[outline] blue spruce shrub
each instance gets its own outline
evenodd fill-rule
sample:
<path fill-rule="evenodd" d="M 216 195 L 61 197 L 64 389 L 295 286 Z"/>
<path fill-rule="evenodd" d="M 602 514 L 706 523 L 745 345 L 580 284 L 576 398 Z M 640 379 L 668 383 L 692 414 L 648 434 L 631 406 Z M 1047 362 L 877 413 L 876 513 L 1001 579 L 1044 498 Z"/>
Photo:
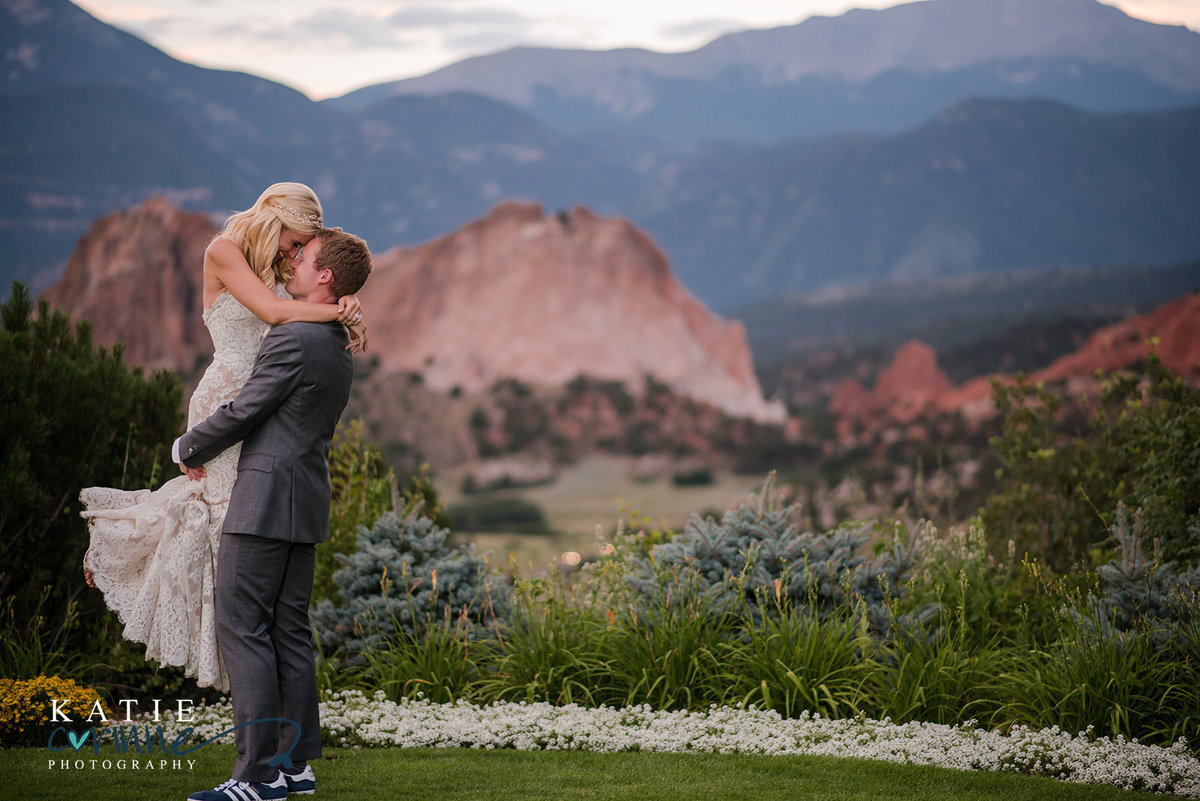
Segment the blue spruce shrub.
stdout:
<path fill-rule="evenodd" d="M 1136 513 L 1133 525 L 1129 524 L 1123 503 L 1119 503 L 1115 522 L 1111 530 L 1120 548 L 1120 555 L 1097 569 L 1102 591 L 1089 597 L 1085 627 L 1105 639 L 1128 641 L 1146 633 L 1158 649 L 1181 648 L 1187 651 L 1197 643 L 1196 627 L 1200 621 L 1200 566 L 1182 570 L 1172 562 L 1161 562 L 1156 558 L 1148 558 L 1144 548 L 1143 515 L 1141 509 Z M 1194 524 L 1190 534 L 1200 542 L 1200 530 Z"/>
<path fill-rule="evenodd" d="M 450 532 L 423 514 L 422 503 L 415 503 L 400 511 L 385 512 L 371 528 L 359 527 L 354 554 L 336 556 L 343 566 L 332 574 L 339 601 L 323 600 L 312 612 L 313 626 L 323 653 L 356 661 L 362 652 L 378 646 L 398 630 L 418 637 L 428 625 L 450 619 L 468 623 L 473 636 L 504 621 L 510 613 L 513 593 L 508 583 L 488 571 L 484 558 L 476 552 L 474 546 L 450 548 L 445 543 Z"/>
<path fill-rule="evenodd" d="M 710 613 L 743 615 L 752 621 L 788 608 L 805 610 L 824 617 L 834 612 L 865 611 L 872 632 L 886 634 L 893 619 L 887 608 L 902 594 L 906 575 L 919 562 L 922 528 L 906 542 L 899 539 L 870 559 L 862 553 L 875 527 L 871 524 L 846 524 L 822 535 L 803 531 L 792 521 L 797 504 L 788 504 L 772 493 L 774 474 L 769 475 L 761 493 L 723 514 L 722 518 L 691 516 L 683 531 L 669 541 L 653 546 L 645 557 L 631 557 L 628 581 L 646 610 L 680 607 L 698 601 Z M 929 610 L 921 610 L 920 618 L 928 617 Z"/>

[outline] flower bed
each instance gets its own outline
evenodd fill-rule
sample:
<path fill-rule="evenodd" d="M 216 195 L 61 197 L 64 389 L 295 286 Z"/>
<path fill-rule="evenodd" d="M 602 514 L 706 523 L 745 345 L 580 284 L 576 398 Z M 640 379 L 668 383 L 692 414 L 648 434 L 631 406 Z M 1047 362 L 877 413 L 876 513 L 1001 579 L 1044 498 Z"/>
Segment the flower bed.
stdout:
<path fill-rule="evenodd" d="M 57 724 L 51 720 L 51 699 L 58 699 L 64 707 L 76 710 L 89 710 L 99 701 L 105 715 L 111 719 L 112 714 L 95 690 L 56 676 L 39 676 L 28 680 L 0 678 L 0 747 L 43 745 L 49 733 Z"/>
<path fill-rule="evenodd" d="M 740 753 L 770 755 L 800 754 L 858 758 L 968 770 L 1000 771 L 1050 777 L 1069 782 L 1103 784 L 1200 798 L 1200 763 L 1181 740 L 1168 748 L 1146 745 L 1123 738 L 1093 737 L 1089 731 L 1074 736 L 1055 728 L 1034 730 L 1015 725 L 1008 734 L 984 730 L 972 725 L 953 726 L 925 723 L 898 724 L 865 718 L 831 719 L 808 713 L 786 719 L 774 711 L 713 706 L 705 711 L 656 711 L 646 706 L 617 709 L 609 707 L 554 706 L 546 703 L 437 704 L 424 700 L 388 701 L 380 691 L 372 698 L 353 690 L 328 694 L 320 707 L 325 742 L 347 746 L 448 747 L 495 749 Z M 203 739 L 211 738 L 232 725 L 231 707 L 226 703 L 198 709 L 192 726 Z"/>

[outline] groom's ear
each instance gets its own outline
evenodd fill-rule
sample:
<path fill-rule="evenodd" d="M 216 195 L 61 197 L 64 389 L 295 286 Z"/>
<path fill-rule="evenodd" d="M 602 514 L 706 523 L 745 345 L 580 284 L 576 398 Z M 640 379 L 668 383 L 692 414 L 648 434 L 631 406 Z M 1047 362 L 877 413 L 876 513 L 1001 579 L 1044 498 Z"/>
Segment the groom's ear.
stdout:
<path fill-rule="evenodd" d="M 317 275 L 317 283 L 320 285 L 328 285 L 334 280 L 334 274 L 331 268 L 325 268 Z"/>

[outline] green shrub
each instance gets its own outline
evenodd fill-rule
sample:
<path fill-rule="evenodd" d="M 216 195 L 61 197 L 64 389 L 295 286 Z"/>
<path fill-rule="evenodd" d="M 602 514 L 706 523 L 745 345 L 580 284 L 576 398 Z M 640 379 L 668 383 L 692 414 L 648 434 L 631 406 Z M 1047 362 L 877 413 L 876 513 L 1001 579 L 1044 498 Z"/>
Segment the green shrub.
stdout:
<path fill-rule="evenodd" d="M 868 706 L 873 717 L 887 717 L 897 722 L 918 721 L 946 724 L 957 724 L 972 720 L 992 719 L 1002 699 L 995 677 L 1001 672 L 1012 649 L 999 634 L 982 641 L 973 635 L 963 619 L 964 608 L 955 608 L 943 608 L 939 616 L 951 619 L 930 621 L 937 628 L 932 636 L 912 636 L 906 633 L 887 643 L 878 660 L 878 668 L 870 679 L 872 698 Z"/>
<path fill-rule="evenodd" d="M 1154 744 L 1167 745 L 1184 736 L 1195 748 L 1200 739 L 1200 670 L 1193 659 L 1164 659 L 1149 633 L 1135 630 L 1120 638 L 1096 636 L 1099 620 L 1083 622 L 1064 614 L 1063 635 L 1058 642 L 1030 651 L 1012 651 L 1009 665 L 998 675 L 1002 694 L 1010 700 L 998 711 L 998 719 L 1041 728 L 1056 726 L 1071 734 L 1091 729 L 1098 735 L 1134 737 Z"/>
<path fill-rule="evenodd" d="M 713 704 L 732 703 L 727 675 L 730 650 L 741 619 L 730 610 L 715 610 L 695 585 L 697 574 L 672 577 L 638 605 L 617 607 L 612 617 L 613 624 L 605 630 L 602 644 L 605 672 L 611 674 L 616 704 L 620 706 L 647 704 L 656 709 L 697 709 Z"/>
<path fill-rule="evenodd" d="M 653 607 L 659 594 L 675 598 L 677 603 L 689 603 L 694 592 L 714 614 L 743 614 L 751 620 L 784 604 L 797 608 L 811 605 L 820 616 L 863 602 L 872 631 L 884 633 L 894 618 L 887 609 L 903 594 L 906 574 L 916 565 L 921 549 L 920 530 L 906 537 L 900 528 L 891 546 L 882 548 L 873 560 L 860 554 L 876 530 L 873 525 L 845 525 L 826 534 L 803 533 L 793 521 L 796 507 L 772 495 L 773 473 L 758 496 L 726 512 L 721 519 L 692 517 L 680 534 L 652 548 L 648 556 L 631 558 L 628 579 L 643 601 Z M 772 599 L 772 603 L 763 607 L 762 599 Z"/>
<path fill-rule="evenodd" d="M 1082 618 L 1090 624 L 1094 623 L 1096 635 L 1114 639 L 1147 635 L 1159 650 L 1186 649 L 1190 634 L 1200 622 L 1200 566 L 1182 571 L 1173 563 L 1148 558 L 1144 550 L 1143 517 L 1140 509 L 1130 526 L 1123 505 L 1119 505 L 1113 533 L 1120 547 L 1120 557 L 1096 569 L 1104 592 L 1088 597 L 1091 614 Z"/>
<path fill-rule="evenodd" d="M 977 519 L 964 526 L 943 533 L 930 529 L 927 534 L 920 564 L 910 572 L 905 595 L 894 607 L 902 615 L 932 608 L 940 611 L 923 625 L 930 638 L 941 638 L 944 634 L 963 639 L 973 647 L 982 646 L 999 637 L 1011 644 L 1027 646 L 1057 636 L 1060 600 L 1045 591 L 1039 580 L 1040 567 L 1036 562 L 1018 561 L 1014 551 L 996 559 L 989 551 L 987 534 Z"/>
<path fill-rule="evenodd" d="M 452 703 L 469 695 L 471 686 L 479 679 L 478 662 L 488 660 L 494 645 L 487 641 L 472 641 L 470 623 L 462 618 L 453 619 L 447 607 L 442 619 L 424 626 L 418 635 L 402 630 L 394 630 L 362 653 L 362 661 L 350 670 L 349 681 L 360 686 L 381 690 L 393 701 L 422 696 L 436 703 Z"/>
<path fill-rule="evenodd" d="M 990 441 L 1002 465 L 996 472 L 1001 488 L 989 497 L 980 515 L 998 551 L 1011 539 L 1020 552 L 1027 552 L 1060 572 L 1076 564 L 1089 564 L 1114 521 L 1099 510 L 1114 510 L 1119 502 L 1145 510 L 1146 524 L 1157 534 L 1166 560 L 1190 559 L 1200 555 L 1200 544 L 1189 532 L 1200 524 L 1200 437 L 1200 392 L 1166 369 L 1153 351 L 1141 369 L 1105 376 L 1097 401 L 1077 409 L 1044 386 L 1033 387 L 1023 377 L 1012 387 L 995 382 L 992 393 L 1003 422 L 1002 433 Z"/>
<path fill-rule="evenodd" d="M 363 434 L 363 420 L 355 419 L 347 425 L 339 424 L 331 444 L 329 462 L 332 490 L 329 540 L 317 551 L 312 599 L 314 603 L 333 598 L 336 590 L 332 575 L 339 565 L 335 555 L 351 553 L 355 546 L 355 538 L 360 526 L 368 525 L 392 507 L 392 490 L 395 480 L 394 471 L 386 465 L 381 452 L 366 441 Z"/>
<path fill-rule="evenodd" d="M 79 490 L 92 485 L 125 488 L 153 487 L 176 474 L 170 459 L 170 442 L 184 430 L 182 391 L 178 376 L 162 369 L 146 377 L 141 368 L 124 365 L 122 347 L 95 348 L 89 323 L 72 326 L 67 316 L 42 301 L 35 306 L 25 285 L 15 283 L 9 300 L 0 307 L 0 371 L 6 389 L 0 396 L 0 558 L 7 569 L 0 576 L 0 593 L 8 603 L 0 640 L 25 642 L 30 634 L 27 621 L 40 618 L 37 635 L 47 637 L 37 647 L 44 657 L 54 652 L 75 654 L 80 668 L 99 673 L 127 666 L 127 660 L 115 665 L 107 659 L 118 628 L 100 593 L 86 590 L 82 577 L 82 558 L 89 542 L 86 524 L 80 516 Z"/>
<path fill-rule="evenodd" d="M 672 485 L 681 487 L 702 486 L 708 486 L 712 484 L 714 480 L 712 468 L 704 466 L 691 469 L 680 470 L 673 473 L 672 478 Z"/>
<path fill-rule="evenodd" d="M 423 503 L 416 502 L 401 511 L 384 513 L 370 529 L 360 527 L 354 553 L 337 556 L 342 565 L 332 576 L 337 589 L 337 601 L 325 600 L 316 606 L 312 615 L 314 629 L 326 657 L 361 661 L 362 653 L 378 646 L 388 637 L 399 630 L 415 637 L 448 614 L 453 618 L 463 618 L 474 628 L 497 625 L 509 613 L 511 589 L 488 571 L 486 561 L 471 547 L 450 549 L 446 543 L 449 531 L 424 514 Z"/>
<path fill-rule="evenodd" d="M 529 500 L 515 497 L 507 498 L 489 498 L 454 504 L 447 510 L 455 530 L 470 532 L 505 532 L 529 534 L 548 534 L 552 533 L 541 507 Z"/>
<path fill-rule="evenodd" d="M 71 673 L 82 666 L 80 655 L 69 651 L 65 645 L 77 619 L 77 602 L 71 602 L 58 621 L 48 622 L 43 609 L 51 591 L 46 587 L 29 617 L 18 613 L 15 596 L 8 596 L 0 600 L 0 630 L 4 635 L 0 640 L 0 676 L 13 679 L 32 679 L 38 676 L 59 673 Z"/>

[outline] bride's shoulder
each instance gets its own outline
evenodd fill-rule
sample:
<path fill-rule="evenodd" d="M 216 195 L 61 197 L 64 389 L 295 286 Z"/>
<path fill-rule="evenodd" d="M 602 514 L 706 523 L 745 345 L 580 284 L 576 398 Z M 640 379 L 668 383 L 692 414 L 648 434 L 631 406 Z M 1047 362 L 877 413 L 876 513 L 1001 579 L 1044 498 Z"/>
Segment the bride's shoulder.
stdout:
<path fill-rule="evenodd" d="M 222 259 L 227 259 L 233 257 L 241 257 L 244 261 L 244 257 L 238 245 L 228 238 L 221 236 L 217 236 L 210 242 L 205 251 L 205 259 L 214 257 Z"/>
<path fill-rule="evenodd" d="M 238 244 L 231 240 L 223 237 L 216 237 L 207 246 L 204 257 L 204 270 L 206 276 L 210 276 L 224 283 L 235 273 L 242 271 L 252 271 L 245 255 Z"/>

